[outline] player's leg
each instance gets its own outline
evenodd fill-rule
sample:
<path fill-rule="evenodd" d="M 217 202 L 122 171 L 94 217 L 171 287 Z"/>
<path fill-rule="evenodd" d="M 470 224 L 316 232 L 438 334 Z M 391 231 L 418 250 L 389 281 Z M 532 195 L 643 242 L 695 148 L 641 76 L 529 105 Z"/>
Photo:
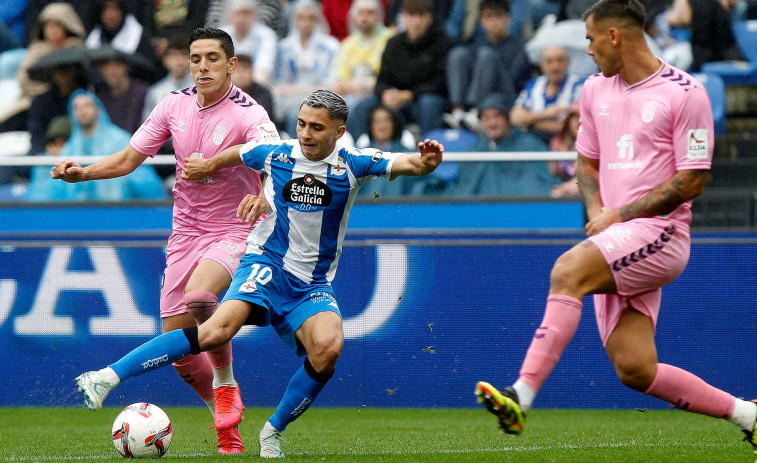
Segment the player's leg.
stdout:
<path fill-rule="evenodd" d="M 109 392 L 122 381 L 133 376 L 137 376 L 167 365 L 189 354 L 198 354 L 203 351 L 215 348 L 229 341 L 243 325 L 253 310 L 253 304 L 245 301 L 231 300 L 221 305 L 211 318 L 199 327 L 195 325 L 188 328 L 166 332 L 141 345 L 108 367 L 100 370 L 87 372 L 77 378 L 80 389 L 84 392 L 88 407 L 92 409 L 101 409 L 102 402 Z"/>
<path fill-rule="evenodd" d="M 340 356 L 344 341 L 342 327 L 342 321 L 331 286 L 319 285 L 305 292 L 296 304 L 296 308 L 283 317 L 274 317 L 273 324 L 284 341 L 300 355 L 306 354 L 307 357 L 303 365 L 292 377 L 276 410 L 266 423 L 259 436 L 260 456 L 267 458 L 278 458 L 283 457 L 280 445 L 281 434 L 287 426 L 305 412 L 334 374 L 335 365 Z"/>
<path fill-rule="evenodd" d="M 648 316 L 631 308 L 623 311 L 615 328 L 606 343 L 606 350 L 619 378 L 624 385 L 667 402 L 675 407 L 688 411 L 718 418 L 725 418 L 739 425 L 746 434 L 751 444 L 757 449 L 757 442 L 754 442 L 754 432 L 757 419 L 757 404 L 739 399 L 710 385 L 696 375 L 674 366 L 658 362 L 654 339 L 654 323 Z"/>
<path fill-rule="evenodd" d="M 612 292 L 615 288 L 613 277 L 602 254 L 591 241 L 586 240 L 560 256 L 553 267 L 550 278 L 550 290 L 543 319 L 536 331 L 521 367 L 519 378 L 514 385 L 500 392 L 487 382 L 478 382 L 475 391 L 479 401 L 486 406 L 489 411 L 496 415 L 503 431 L 510 434 L 519 434 L 523 429 L 525 414 L 530 408 L 536 394 L 553 369 L 561 356 L 563 351 L 575 333 L 581 317 L 583 296 L 596 292 Z"/>
<path fill-rule="evenodd" d="M 215 398 L 214 420 L 216 429 L 221 430 L 227 429 L 237 425 L 241 421 L 243 406 L 239 388 L 233 374 L 231 343 L 226 343 L 215 349 L 208 351 L 207 355 L 213 368 L 212 388 Z M 185 292 L 186 307 L 199 325 L 210 318 L 218 305 L 218 295 L 228 287 L 231 281 L 231 276 L 228 269 L 215 260 L 208 257 L 200 261 L 189 280 Z"/>

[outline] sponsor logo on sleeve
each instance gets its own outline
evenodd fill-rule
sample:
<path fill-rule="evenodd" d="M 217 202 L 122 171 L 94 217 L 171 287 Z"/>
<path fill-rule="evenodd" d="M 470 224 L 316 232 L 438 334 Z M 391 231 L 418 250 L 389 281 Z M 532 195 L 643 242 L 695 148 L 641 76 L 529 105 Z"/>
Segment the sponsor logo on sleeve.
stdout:
<path fill-rule="evenodd" d="M 709 156 L 708 129 L 692 129 L 688 131 L 687 144 L 687 159 L 707 159 Z"/>
<path fill-rule="evenodd" d="M 258 126 L 258 130 L 261 138 L 261 143 L 273 143 L 281 141 L 277 130 L 275 126 L 272 122 L 266 122 Z"/>

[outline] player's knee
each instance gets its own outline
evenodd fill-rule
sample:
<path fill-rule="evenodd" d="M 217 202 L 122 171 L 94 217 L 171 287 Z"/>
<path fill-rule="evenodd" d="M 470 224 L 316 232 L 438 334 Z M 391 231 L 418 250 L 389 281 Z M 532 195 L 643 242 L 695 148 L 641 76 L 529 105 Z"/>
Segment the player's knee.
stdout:
<path fill-rule="evenodd" d="M 553 293 L 564 294 L 568 294 L 568 292 L 572 292 L 581 287 L 583 280 L 580 266 L 576 259 L 569 253 L 565 253 L 558 258 L 553 267 L 550 276 L 550 286 Z"/>
<path fill-rule="evenodd" d="M 184 302 L 189 312 L 198 323 L 202 323 L 210 317 L 218 304 L 218 296 L 211 292 L 199 290 L 192 290 L 194 291 L 189 291 L 184 294 Z"/>
<path fill-rule="evenodd" d="M 638 358 L 630 356 L 622 357 L 614 359 L 614 364 L 617 376 L 623 385 L 638 391 L 643 392 L 647 390 L 654 380 L 656 369 L 656 365 Z"/>
<path fill-rule="evenodd" d="M 340 358 L 343 342 L 340 337 L 333 336 L 323 337 L 315 341 L 312 347 L 308 352 L 308 356 L 312 365 L 316 371 L 323 373 L 333 371 L 339 358 Z"/>

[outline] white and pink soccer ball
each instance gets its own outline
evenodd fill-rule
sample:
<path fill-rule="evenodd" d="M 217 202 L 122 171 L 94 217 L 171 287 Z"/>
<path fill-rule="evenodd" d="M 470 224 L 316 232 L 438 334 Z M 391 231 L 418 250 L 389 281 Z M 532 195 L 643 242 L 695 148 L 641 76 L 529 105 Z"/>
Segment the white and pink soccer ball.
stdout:
<path fill-rule="evenodd" d="M 115 420 L 112 429 L 112 437 L 114 446 L 121 455 L 127 458 L 152 458 L 159 457 L 166 453 L 171 443 L 173 430 L 170 420 L 164 411 L 156 405 L 142 402 L 130 405 L 123 409 Z"/>

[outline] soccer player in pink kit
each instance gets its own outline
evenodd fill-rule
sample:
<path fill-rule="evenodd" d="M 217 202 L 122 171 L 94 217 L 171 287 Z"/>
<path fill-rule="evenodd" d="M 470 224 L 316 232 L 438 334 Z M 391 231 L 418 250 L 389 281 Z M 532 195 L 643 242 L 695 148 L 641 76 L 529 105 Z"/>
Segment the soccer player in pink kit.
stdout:
<path fill-rule="evenodd" d="M 653 337 L 661 299 L 661 287 L 675 280 L 685 267 L 690 253 L 691 200 L 702 192 L 711 165 L 713 130 L 710 102 L 704 88 L 688 74 L 657 59 L 647 47 L 643 33 L 646 14 L 638 0 L 600 0 L 584 14 L 589 42 L 588 52 L 598 64 L 601 73 L 586 80 L 581 99 L 581 124 L 576 144 L 578 181 L 589 221 L 585 227 L 589 238 L 561 255 L 553 266 L 544 318 L 534 336 L 515 384 L 500 392 L 485 381 L 476 384 L 476 395 L 489 411 L 496 415 L 503 432 L 517 435 L 523 430 L 525 413 L 579 326 L 583 297 L 592 293 L 601 340 L 622 384 L 688 411 L 731 420 L 743 429 L 752 445 L 757 449 L 757 405 L 716 389 L 687 371 L 659 362 Z"/>
<path fill-rule="evenodd" d="M 173 230 L 167 245 L 166 268 L 161 292 L 160 309 L 164 332 L 197 325 L 208 319 L 218 305 L 218 295 L 227 288 L 244 250 L 249 228 L 236 217 L 237 208 L 246 194 L 258 195 L 261 190 L 260 177 L 244 165 L 224 170 L 197 181 L 181 179 L 185 158 L 196 157 L 211 158 L 226 148 L 251 141 L 279 141 L 278 132 L 264 109 L 250 97 L 231 83 L 231 75 L 237 65 L 231 38 L 222 30 L 204 27 L 190 33 L 190 70 L 197 86 L 172 92 L 162 100 L 134 135 L 126 148 L 85 168 L 68 159 L 54 166 L 50 176 L 72 182 L 118 177 L 130 173 L 148 158 L 154 156 L 165 141 L 172 137 L 176 155 L 176 182 L 174 188 Z M 209 352 L 186 356 L 173 364 L 177 372 L 212 409 L 217 433 L 219 453 L 241 453 L 244 447 L 236 427 L 242 418 L 243 407 L 238 385 L 233 377 L 231 343 Z M 90 384 L 78 377 L 80 389 Z M 96 404 L 88 403 L 89 408 L 98 408 Z"/>

